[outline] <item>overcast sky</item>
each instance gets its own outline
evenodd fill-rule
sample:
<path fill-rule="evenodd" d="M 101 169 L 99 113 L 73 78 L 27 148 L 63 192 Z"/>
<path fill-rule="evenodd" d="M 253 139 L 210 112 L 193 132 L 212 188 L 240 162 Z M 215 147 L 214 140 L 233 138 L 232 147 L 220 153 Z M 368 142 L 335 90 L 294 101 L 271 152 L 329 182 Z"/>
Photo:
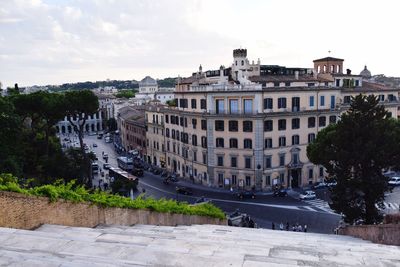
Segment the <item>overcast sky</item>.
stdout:
<path fill-rule="evenodd" d="M 312 60 L 330 55 L 345 59 L 344 68 L 349 68 L 357 74 L 367 65 L 372 74 L 384 74 L 388 76 L 399 76 L 400 48 L 400 1 L 334 0 L 279 0 L 274 1 L 260 0 L 148 0 L 0 0 L 0 80 L 4 87 L 17 83 L 21 86 L 55 84 L 70 82 L 112 79 L 140 80 L 147 75 L 158 78 L 181 76 L 188 76 L 202 64 L 203 70 L 216 69 L 221 65 L 229 66 L 232 62 L 232 50 L 239 47 L 247 48 L 250 61 L 260 59 L 262 64 L 276 64 L 293 67 L 313 67 Z"/>

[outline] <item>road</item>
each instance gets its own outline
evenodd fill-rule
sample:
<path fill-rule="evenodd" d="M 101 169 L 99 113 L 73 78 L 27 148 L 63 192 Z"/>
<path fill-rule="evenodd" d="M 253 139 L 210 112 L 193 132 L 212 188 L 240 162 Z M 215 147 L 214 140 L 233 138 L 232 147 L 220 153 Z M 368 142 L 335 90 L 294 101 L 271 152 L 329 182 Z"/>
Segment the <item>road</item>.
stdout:
<path fill-rule="evenodd" d="M 271 195 L 267 195 L 257 196 L 257 199 L 241 200 L 234 198 L 230 192 L 211 191 L 206 188 L 199 188 L 199 186 L 192 186 L 193 192 L 193 196 L 188 196 L 177 194 L 175 190 L 176 184 L 172 183 L 168 185 L 163 184 L 160 176 L 145 171 L 145 175 L 139 179 L 139 189 L 136 195 L 141 194 L 143 187 L 146 191 L 145 195 L 148 197 L 174 199 L 181 201 L 194 202 L 196 198 L 203 196 L 211 200 L 226 213 L 230 213 L 238 209 L 242 212 L 247 213 L 256 222 L 259 227 L 266 228 L 271 228 L 272 221 L 277 225 L 282 222 L 286 225 L 287 221 L 291 225 L 298 223 L 304 225 L 306 224 L 309 232 L 328 233 L 332 233 L 334 228 L 337 226 L 340 216 L 332 212 L 325 201 L 319 200 L 315 202 L 310 201 L 304 202 L 290 196 L 276 198 Z M 97 154 L 99 166 L 103 169 L 103 163 L 105 163 L 101 156 L 103 151 L 109 155 L 108 163 L 112 166 L 117 166 L 116 158 L 119 156 L 114 150 L 112 143 L 105 143 L 104 139 L 97 139 L 96 136 L 86 136 L 84 142 Z M 94 177 L 93 185 L 98 185 L 99 179 L 104 179 L 99 174 Z M 189 182 L 178 182 L 178 184 L 187 186 Z M 95 142 L 98 147 L 92 147 Z"/>

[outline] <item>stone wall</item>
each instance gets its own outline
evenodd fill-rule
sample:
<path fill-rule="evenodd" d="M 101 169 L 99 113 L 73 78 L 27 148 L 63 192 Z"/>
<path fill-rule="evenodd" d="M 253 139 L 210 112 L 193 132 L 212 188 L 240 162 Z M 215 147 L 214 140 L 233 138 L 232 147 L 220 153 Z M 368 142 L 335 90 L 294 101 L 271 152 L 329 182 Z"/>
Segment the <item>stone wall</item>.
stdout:
<path fill-rule="evenodd" d="M 339 234 L 343 235 L 347 235 L 360 238 L 371 241 L 375 243 L 390 245 L 395 245 L 400 246 L 400 224 L 384 224 L 380 225 L 369 225 L 351 226 L 347 226 L 344 228 L 339 229 Z"/>
<path fill-rule="evenodd" d="M 38 227 L 42 224 L 55 224 L 79 227 L 93 227 L 99 224 L 115 224 L 122 225 L 145 224 L 171 226 L 180 225 L 203 224 L 210 224 L 227 225 L 227 221 L 210 217 L 163 213 L 155 212 L 147 210 L 142 210 L 115 208 L 104 208 L 86 203 L 74 203 L 70 201 L 60 200 L 50 203 L 48 198 L 31 196 L 10 192 L 0 192 L 0 227 L 5 227 L 23 229 L 33 229 Z"/>

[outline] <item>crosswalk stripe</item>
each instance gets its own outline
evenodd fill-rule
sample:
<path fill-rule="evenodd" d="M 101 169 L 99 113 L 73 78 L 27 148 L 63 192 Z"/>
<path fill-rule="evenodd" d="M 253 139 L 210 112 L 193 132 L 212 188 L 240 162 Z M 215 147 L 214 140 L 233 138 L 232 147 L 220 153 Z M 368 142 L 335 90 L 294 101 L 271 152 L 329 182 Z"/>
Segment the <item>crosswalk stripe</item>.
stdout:
<path fill-rule="evenodd" d="M 391 204 L 393 205 L 395 209 L 399 209 L 399 204 L 393 203 Z"/>

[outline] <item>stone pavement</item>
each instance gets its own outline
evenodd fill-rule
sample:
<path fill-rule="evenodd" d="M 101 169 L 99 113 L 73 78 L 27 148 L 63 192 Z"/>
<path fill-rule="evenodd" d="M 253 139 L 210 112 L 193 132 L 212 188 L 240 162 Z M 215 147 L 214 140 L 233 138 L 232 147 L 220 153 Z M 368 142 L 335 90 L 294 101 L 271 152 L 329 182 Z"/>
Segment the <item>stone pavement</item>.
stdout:
<path fill-rule="evenodd" d="M 147 225 L 123 226 L 102 226 L 95 228 L 85 228 L 50 225 L 44 225 L 34 231 L 0 228 L 0 266 L 188 266 L 192 267 L 199 266 L 203 267 L 214 266 L 274 266 L 278 267 L 295 266 L 400 266 L 400 247 L 375 244 L 348 236 L 324 235 L 320 234 L 253 229 L 211 225 L 201 225 L 172 227 Z"/>

